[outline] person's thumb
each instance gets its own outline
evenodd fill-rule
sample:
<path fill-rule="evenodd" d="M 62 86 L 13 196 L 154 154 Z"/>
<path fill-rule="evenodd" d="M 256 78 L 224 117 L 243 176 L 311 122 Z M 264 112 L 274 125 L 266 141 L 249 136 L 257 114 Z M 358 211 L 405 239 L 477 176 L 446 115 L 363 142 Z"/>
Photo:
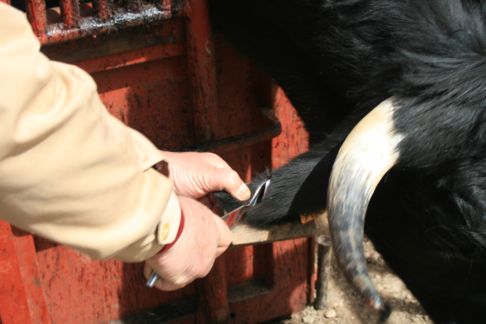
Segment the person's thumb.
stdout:
<path fill-rule="evenodd" d="M 246 184 L 242 181 L 237 172 L 231 169 L 221 168 L 216 168 L 215 172 L 206 172 L 206 183 L 207 189 L 214 188 L 219 188 L 220 190 L 224 190 L 230 194 L 235 198 L 242 201 L 249 199 L 251 195 L 251 192 Z"/>

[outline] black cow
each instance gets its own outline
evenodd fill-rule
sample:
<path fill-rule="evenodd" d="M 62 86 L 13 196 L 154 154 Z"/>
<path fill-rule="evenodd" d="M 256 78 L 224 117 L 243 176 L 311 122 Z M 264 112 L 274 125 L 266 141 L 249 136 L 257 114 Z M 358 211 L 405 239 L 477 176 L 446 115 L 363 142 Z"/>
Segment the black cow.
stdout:
<path fill-rule="evenodd" d="M 297 219 L 299 215 L 328 210 L 330 229 L 338 262 L 348 278 L 372 307 L 386 314 L 386 307 L 369 279 L 362 249 L 363 229 L 391 268 L 399 275 L 434 321 L 452 323 L 486 323 L 486 1 L 474 0 L 211 0 L 211 12 L 213 24 L 240 50 L 270 74 L 285 91 L 303 119 L 311 139 L 311 149 L 272 174 L 272 184 L 264 201 L 248 213 L 247 222 L 259 226 Z"/>

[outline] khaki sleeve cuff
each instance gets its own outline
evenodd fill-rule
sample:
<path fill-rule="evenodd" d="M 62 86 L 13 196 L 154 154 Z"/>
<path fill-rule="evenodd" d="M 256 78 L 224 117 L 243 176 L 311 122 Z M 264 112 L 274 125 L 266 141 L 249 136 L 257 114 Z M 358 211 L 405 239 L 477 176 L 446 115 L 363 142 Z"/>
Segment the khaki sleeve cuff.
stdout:
<path fill-rule="evenodd" d="M 181 211 L 177 196 L 173 192 L 171 195 L 164 211 L 160 219 L 160 221 L 154 233 L 132 244 L 112 257 L 127 262 L 141 262 L 151 257 L 160 251 L 164 245 L 172 243 L 177 235 L 181 219 Z"/>
<path fill-rule="evenodd" d="M 181 217 L 181 210 L 179 202 L 177 196 L 172 192 L 158 227 L 157 234 L 157 240 L 159 244 L 165 245 L 173 242 L 176 236 L 177 232 L 179 228 Z"/>

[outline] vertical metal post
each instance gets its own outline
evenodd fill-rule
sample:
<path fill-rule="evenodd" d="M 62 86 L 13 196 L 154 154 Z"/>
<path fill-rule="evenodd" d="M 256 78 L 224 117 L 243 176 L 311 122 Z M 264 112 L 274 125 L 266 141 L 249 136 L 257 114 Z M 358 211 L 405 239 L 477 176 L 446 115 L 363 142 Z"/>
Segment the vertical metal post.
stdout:
<path fill-rule="evenodd" d="M 198 284 L 198 292 L 199 296 L 198 301 L 198 322 L 207 323 L 225 323 L 229 321 L 230 317 L 230 312 L 228 300 L 228 292 L 226 278 L 226 269 L 224 255 L 223 255 L 217 259 L 209 275 L 201 280 Z"/>
<path fill-rule="evenodd" d="M 316 298 L 314 302 L 314 308 L 320 310 L 321 310 L 327 307 L 327 296 L 329 277 L 330 267 L 331 245 L 329 237 L 322 235 L 316 238 L 317 244 L 317 267 L 318 269 L 316 287 Z"/>
<path fill-rule="evenodd" d="M 80 13 L 79 4 L 78 0 L 61 0 L 60 3 L 61 11 L 64 23 L 67 28 L 73 28 L 77 26 L 79 21 Z"/>
<path fill-rule="evenodd" d="M 188 0 L 184 9 L 187 20 L 186 28 L 188 61 L 189 71 L 191 78 L 194 113 L 195 138 L 199 141 L 208 141 L 217 137 L 218 123 L 218 109 L 214 51 L 212 36 L 208 13 L 207 0 Z M 199 290 L 200 300 L 198 313 L 211 323 L 222 323 L 229 320 L 230 315 L 224 258 L 218 258 L 210 274 L 201 281 Z"/>
<path fill-rule="evenodd" d="M 316 295 L 316 286 L 317 274 L 316 270 L 317 254 L 317 244 L 316 239 L 313 235 L 312 237 L 308 237 L 307 241 L 308 247 L 308 261 L 307 265 L 308 273 L 308 285 L 309 287 L 307 291 L 307 304 L 314 304 Z"/>
<path fill-rule="evenodd" d="M 194 111 L 195 137 L 201 141 L 208 141 L 215 138 L 215 133 L 218 127 L 218 109 L 216 83 L 214 50 L 208 14 L 207 0 L 188 0 L 186 3 L 185 12 L 187 16 L 187 37 L 189 68 L 191 75 Z"/>
<path fill-rule="evenodd" d="M 102 20 L 107 20 L 110 16 L 111 15 L 109 6 L 107 0 L 94 0 L 93 2 L 95 9 L 97 12 L 97 16 Z"/>
<path fill-rule="evenodd" d="M 45 35 L 46 31 L 47 20 L 46 15 L 46 7 L 45 0 L 30 0 L 26 1 L 26 5 L 27 15 L 32 26 L 34 32 L 36 36 L 41 37 Z"/>

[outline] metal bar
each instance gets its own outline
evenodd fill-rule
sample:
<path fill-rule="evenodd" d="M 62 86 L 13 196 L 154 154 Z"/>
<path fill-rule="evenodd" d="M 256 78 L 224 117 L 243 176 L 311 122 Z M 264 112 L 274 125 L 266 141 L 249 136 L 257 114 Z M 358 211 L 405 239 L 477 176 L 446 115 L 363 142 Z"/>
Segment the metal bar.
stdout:
<path fill-rule="evenodd" d="M 141 26 L 148 26 L 151 24 L 156 24 L 175 17 L 174 15 L 179 15 L 179 12 L 170 12 L 162 10 L 155 5 L 147 3 L 142 11 L 138 12 L 132 12 L 120 9 L 115 16 L 110 17 L 106 20 L 102 20 L 97 17 L 88 17 L 80 19 L 77 27 L 69 29 L 65 29 L 63 23 L 51 24 L 47 26 L 41 24 L 37 27 L 34 25 L 34 30 L 40 30 L 36 32 L 43 45 L 64 42 L 88 36 L 98 36 L 101 34 L 105 34 L 122 30 L 130 27 Z M 44 2 L 41 0 L 33 0 L 33 2 Z M 45 22 L 45 9 L 44 12 L 44 20 L 39 20 Z M 37 13 L 37 9 L 35 10 L 31 9 L 31 11 Z M 32 21 L 38 18 L 31 18 Z"/>
<path fill-rule="evenodd" d="M 230 317 L 230 311 L 228 297 L 228 291 L 226 279 L 226 269 L 224 255 L 221 255 L 216 261 L 210 273 L 203 279 L 198 282 L 199 297 L 198 306 L 198 322 L 205 323 L 226 323 Z"/>
<path fill-rule="evenodd" d="M 273 138 L 281 133 L 281 123 L 276 119 L 271 110 L 266 110 L 262 113 L 273 123 L 270 125 L 262 129 L 250 132 L 205 142 L 190 146 L 181 148 L 180 151 L 212 151 L 216 150 L 221 151 L 227 151 L 263 142 Z"/>
<path fill-rule="evenodd" d="M 111 15 L 110 6 L 109 8 L 108 1 L 106 0 L 93 0 L 93 2 L 94 8 L 97 13 L 98 19 L 99 17 L 102 21 L 106 21 Z"/>
<path fill-rule="evenodd" d="M 317 229 L 314 221 L 306 224 L 292 223 L 281 224 L 270 226 L 264 229 L 255 228 L 245 224 L 239 224 L 232 228 L 232 237 L 233 241 L 232 246 L 237 246 L 259 244 L 305 237 L 316 235 Z"/>
<path fill-rule="evenodd" d="M 63 18 L 63 22 L 66 27 L 69 28 L 73 28 L 77 26 L 80 18 L 80 11 L 79 4 L 78 0 L 62 0 L 60 1 L 61 13 Z"/>
<path fill-rule="evenodd" d="M 263 142 L 271 139 L 279 134 L 280 134 L 280 127 L 273 125 L 269 126 L 269 127 L 256 131 L 228 137 L 217 140 L 211 141 L 194 146 L 187 147 L 183 147 L 180 151 L 212 151 L 216 150 L 221 151 L 228 151 Z"/>
<path fill-rule="evenodd" d="M 178 19 L 169 20 L 160 25 L 154 26 L 148 30 L 142 26 L 128 29 L 123 32 L 99 35 L 96 37 L 81 38 L 75 42 L 66 42 L 47 45 L 42 47 L 41 51 L 51 59 L 55 60 L 59 60 L 66 63 L 74 63 L 80 65 L 84 65 L 83 68 L 93 68 L 93 72 L 104 70 L 105 63 L 109 68 L 115 65 L 120 66 L 125 59 L 131 62 L 137 61 L 136 57 L 143 57 L 146 50 L 150 52 L 148 60 L 157 60 L 177 56 L 185 55 L 186 50 L 183 20 L 178 18 Z M 155 57 L 160 54 L 160 58 Z"/>
<path fill-rule="evenodd" d="M 314 308 L 318 310 L 326 309 L 327 305 L 327 300 L 328 284 L 330 275 L 331 245 L 330 238 L 324 235 L 320 235 L 317 239 L 317 270 L 316 293 L 316 297 L 314 303 Z"/>
<path fill-rule="evenodd" d="M 206 0 L 188 0 L 185 7 L 185 12 L 188 20 L 187 25 L 188 62 L 191 73 L 193 103 L 194 109 L 194 121 L 197 138 L 209 141 L 215 138 L 215 133 L 219 127 L 218 120 L 217 86 L 216 82 L 214 48 L 208 14 L 208 9 Z"/>
<path fill-rule="evenodd" d="M 46 7 L 45 0 L 30 0 L 26 2 L 26 9 L 28 18 L 32 26 L 34 32 L 37 36 L 41 38 L 45 36 L 46 30 L 47 21 L 46 14 Z"/>
<path fill-rule="evenodd" d="M 105 58 L 99 58 L 82 61 L 76 64 L 89 73 L 93 73 L 102 71 L 106 72 L 112 70 L 133 65 L 150 62 L 157 60 L 184 55 L 184 47 L 180 44 L 175 45 L 166 45 L 162 46 L 148 47 L 143 51 L 144 55 L 142 58 L 140 55 L 140 50 L 128 52 L 115 55 Z"/>
<path fill-rule="evenodd" d="M 308 258 L 307 265 L 308 273 L 307 277 L 308 282 L 307 297 L 307 304 L 309 305 L 315 303 L 316 289 L 316 281 L 317 277 L 316 270 L 317 255 L 316 250 L 316 238 L 317 237 L 313 236 L 308 238 L 308 245 L 307 252 Z"/>

